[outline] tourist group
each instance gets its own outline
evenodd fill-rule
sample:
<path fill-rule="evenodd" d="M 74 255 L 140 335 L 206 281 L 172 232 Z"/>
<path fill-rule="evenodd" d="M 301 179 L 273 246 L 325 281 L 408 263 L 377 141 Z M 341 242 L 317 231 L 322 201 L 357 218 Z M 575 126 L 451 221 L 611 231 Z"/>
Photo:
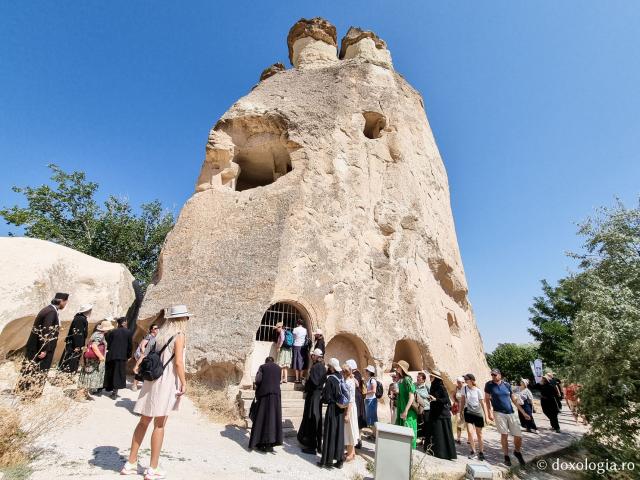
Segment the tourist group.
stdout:
<path fill-rule="evenodd" d="M 415 382 L 405 360 L 396 361 L 386 393 L 373 365 L 366 366 L 363 377 L 354 359 L 342 363 L 336 358 L 325 359 L 325 341 L 321 330 L 315 330 L 312 341 L 300 318 L 294 329 L 290 330 L 278 322 L 274 327 L 276 357 L 268 356 L 255 375 L 255 396 L 249 414 L 252 423 L 248 449 L 273 453 L 274 446 L 283 444 L 281 388 L 288 380 L 288 370 L 293 369 L 295 382 L 302 385 L 305 393 L 304 414 L 296 435 L 303 453 L 320 457 L 316 463 L 323 468 L 339 468 L 355 458 L 356 450 L 362 447 L 363 428 L 374 437 L 380 402 L 385 396 L 393 423 L 413 429 L 413 447 L 439 458 L 452 460 L 457 457 L 456 443 L 460 444 L 462 431 L 466 430 L 470 457 L 485 461 L 482 434 L 486 420 L 493 421 L 501 437 L 505 466 L 511 466 L 508 437 L 513 436 L 513 456 L 523 465 L 521 428 L 538 433 L 533 416 L 533 396 L 524 378 L 517 389 L 502 378 L 500 370 L 491 370 L 491 379 L 480 389 L 472 372 L 458 378 L 455 391 L 449 392 L 438 370 L 418 372 Z M 158 463 L 169 413 L 178 409 L 186 388 L 185 367 L 185 335 L 190 315 L 185 305 L 177 305 L 168 309 L 161 329 L 154 324 L 136 349 L 133 389 L 142 381 L 139 397 L 133 409 L 141 417 L 133 433 L 129 456 L 121 471 L 124 476 L 143 473 L 146 480 L 166 478 Z M 98 322 L 90 336 L 88 331 L 92 305 L 86 304 L 76 313 L 65 340 L 65 348 L 58 365 L 59 372 L 74 378 L 77 371 L 78 399 L 83 400 L 106 391 L 115 399 L 119 389 L 126 387 L 126 364 L 132 354 L 132 334 L 125 318 L 117 318 L 115 327 L 110 318 Z M 37 314 L 26 348 L 26 355 L 15 392 L 24 399 L 41 396 L 54 355 L 60 327 L 58 312 L 66 307 L 69 294 L 58 293 L 49 305 Z M 541 407 L 555 431 L 559 432 L 558 416 L 562 395 L 559 383 L 549 372 L 541 381 Z M 151 422 L 153 426 L 150 466 L 143 470 L 138 463 L 138 451 Z M 565 389 L 568 402 L 573 411 L 577 403 L 575 386 Z"/>

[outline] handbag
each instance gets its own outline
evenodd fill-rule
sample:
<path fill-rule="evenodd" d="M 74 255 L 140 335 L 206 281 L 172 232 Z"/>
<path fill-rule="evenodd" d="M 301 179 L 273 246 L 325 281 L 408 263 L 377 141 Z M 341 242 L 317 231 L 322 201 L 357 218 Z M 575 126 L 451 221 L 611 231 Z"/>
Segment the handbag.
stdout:
<path fill-rule="evenodd" d="M 411 405 L 411 409 L 412 409 L 420 416 L 422 415 L 424 411 L 425 403 L 424 399 L 421 397 L 416 393 L 414 393 L 414 396 L 413 401 Z"/>
<path fill-rule="evenodd" d="M 98 358 L 90 344 L 89 345 L 83 355 L 84 359 L 87 360 L 97 360 Z M 100 343 L 99 345 L 98 343 L 98 349 L 103 357 L 104 357 L 105 353 L 105 347 L 104 343 Z"/>

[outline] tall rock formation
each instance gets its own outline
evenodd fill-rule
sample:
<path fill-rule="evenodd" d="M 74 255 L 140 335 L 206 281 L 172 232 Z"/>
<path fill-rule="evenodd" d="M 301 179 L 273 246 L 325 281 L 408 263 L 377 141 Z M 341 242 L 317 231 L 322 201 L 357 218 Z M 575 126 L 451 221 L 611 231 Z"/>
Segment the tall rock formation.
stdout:
<path fill-rule="evenodd" d="M 297 22 L 288 34 L 289 59 L 294 68 L 286 70 L 280 64 L 264 71 L 261 82 L 223 115 L 210 132 L 205 158 L 193 195 L 186 203 L 163 248 L 155 283 L 149 287 L 139 315 L 145 324 L 160 317 L 163 309 L 173 303 L 186 303 L 193 314 L 187 353 L 189 368 L 213 380 L 247 383 L 270 349 L 271 327 L 278 319 L 290 326 L 298 314 L 311 329 L 323 328 L 329 355 L 356 359 L 363 369 L 368 362 L 386 370 L 394 360 L 409 360 L 412 369 L 440 368 L 449 379 L 469 370 L 485 377 L 487 371 L 482 344 L 467 296 L 467 287 L 453 223 L 446 172 L 427 120 L 421 95 L 394 71 L 388 48 L 376 34 L 353 27 L 346 33 L 338 55 L 336 28 L 325 20 L 316 18 Z"/>

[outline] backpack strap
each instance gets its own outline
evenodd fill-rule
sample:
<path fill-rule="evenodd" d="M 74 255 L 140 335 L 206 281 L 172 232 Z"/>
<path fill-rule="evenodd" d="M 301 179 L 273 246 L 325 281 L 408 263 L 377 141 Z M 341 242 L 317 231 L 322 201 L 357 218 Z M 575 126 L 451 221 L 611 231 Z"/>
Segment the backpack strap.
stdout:
<path fill-rule="evenodd" d="M 176 334 L 171 337 L 158 353 L 159 357 L 161 357 L 161 356 L 164 351 L 168 346 L 174 339 L 178 334 Z M 168 361 L 164 364 L 163 365 L 163 369 L 172 361 L 175 355 L 175 351 L 174 351 Z M 155 343 L 153 348 L 155 349 Z"/>

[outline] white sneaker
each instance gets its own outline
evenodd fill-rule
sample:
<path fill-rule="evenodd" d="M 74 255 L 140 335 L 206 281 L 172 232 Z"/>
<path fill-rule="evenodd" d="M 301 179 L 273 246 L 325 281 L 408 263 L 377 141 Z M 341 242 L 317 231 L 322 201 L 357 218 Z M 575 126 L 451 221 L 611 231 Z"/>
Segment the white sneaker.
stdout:
<path fill-rule="evenodd" d="M 155 469 L 154 469 L 150 467 L 146 470 L 144 478 L 144 480 L 153 480 L 162 479 L 166 478 L 165 472 L 159 466 Z"/>
<path fill-rule="evenodd" d="M 137 463 L 133 464 L 127 461 L 124 465 L 120 472 L 121 475 L 137 475 L 138 473 L 138 467 Z"/>

